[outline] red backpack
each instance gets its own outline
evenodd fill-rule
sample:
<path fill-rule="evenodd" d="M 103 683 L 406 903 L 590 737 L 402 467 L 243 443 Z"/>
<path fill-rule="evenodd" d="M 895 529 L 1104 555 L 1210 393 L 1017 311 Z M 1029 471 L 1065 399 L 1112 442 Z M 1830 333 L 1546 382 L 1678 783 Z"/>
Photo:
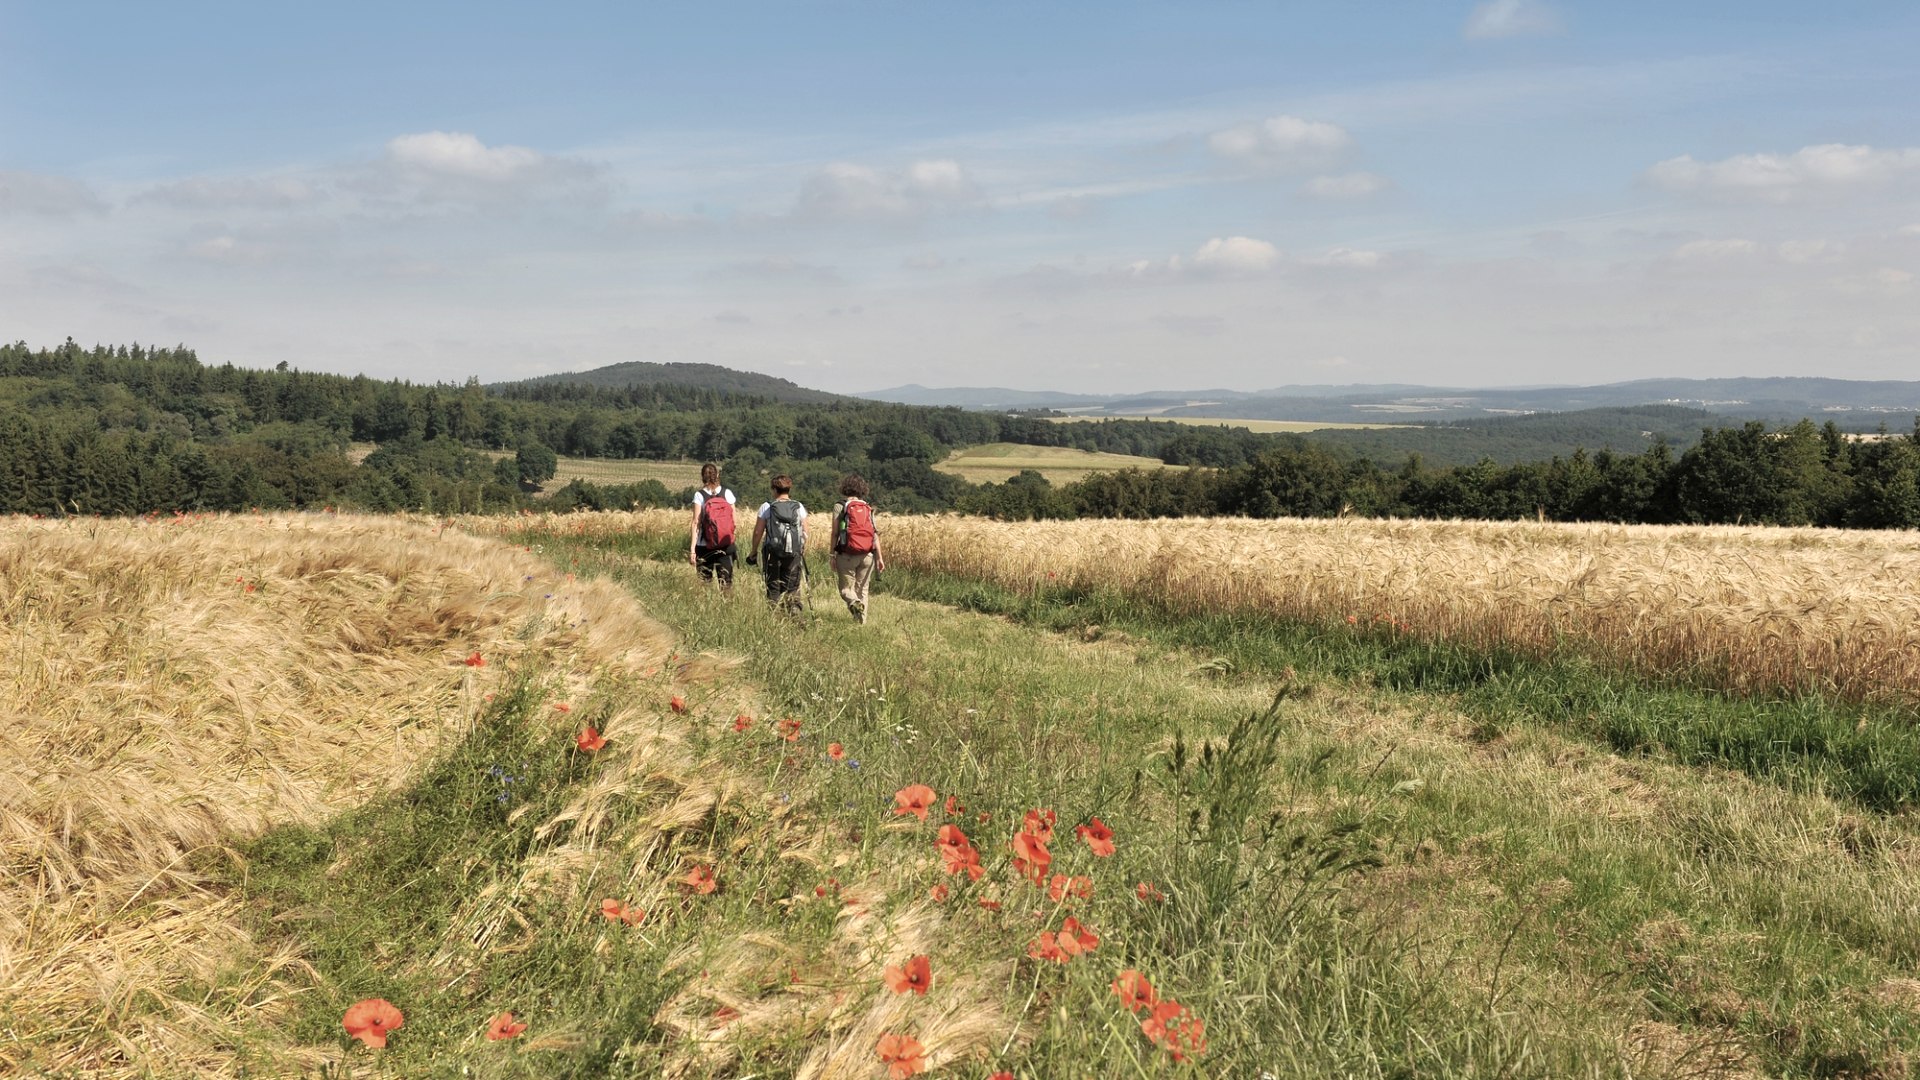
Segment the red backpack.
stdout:
<path fill-rule="evenodd" d="M 699 522 L 700 546 L 711 549 L 727 547 L 735 542 L 734 508 L 729 498 L 730 492 L 723 488 L 718 494 L 705 495 L 702 500 Z"/>
<path fill-rule="evenodd" d="M 857 498 L 850 497 L 841 509 L 834 548 L 836 552 L 863 554 L 873 552 L 875 543 L 875 532 L 872 509 L 869 504 Z"/>

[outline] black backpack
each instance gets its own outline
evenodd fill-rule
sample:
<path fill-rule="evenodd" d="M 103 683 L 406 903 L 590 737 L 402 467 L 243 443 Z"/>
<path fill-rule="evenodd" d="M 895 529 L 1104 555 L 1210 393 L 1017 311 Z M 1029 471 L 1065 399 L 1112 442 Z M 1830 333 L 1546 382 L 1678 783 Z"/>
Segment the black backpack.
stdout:
<path fill-rule="evenodd" d="M 799 517 L 800 504 L 791 500 L 778 500 L 770 503 L 761 551 L 768 556 L 798 556 L 802 551 Z"/>

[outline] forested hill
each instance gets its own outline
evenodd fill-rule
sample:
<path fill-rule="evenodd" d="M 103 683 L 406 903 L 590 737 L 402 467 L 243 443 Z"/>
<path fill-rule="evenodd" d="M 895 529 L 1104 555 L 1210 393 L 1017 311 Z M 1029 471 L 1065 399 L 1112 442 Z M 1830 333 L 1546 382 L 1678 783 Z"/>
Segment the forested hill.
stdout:
<path fill-rule="evenodd" d="M 669 385 L 677 387 L 701 389 L 789 404 L 817 404 L 852 400 L 839 395 L 803 387 L 785 379 L 703 363 L 664 363 L 629 361 L 580 372 L 554 374 L 521 381 L 492 384 L 487 389 L 508 396 L 558 401 L 572 393 L 571 387 L 607 391 L 620 391 Z"/>
<path fill-rule="evenodd" d="M 1376 441 L 1368 457 L 1322 437 L 1126 420 L 1058 424 L 1042 418 L 836 398 L 802 404 L 714 387 L 666 383 L 600 387 L 558 383 L 490 389 L 477 382 L 432 385 L 202 363 L 190 348 L 79 347 L 70 340 L 56 349 L 0 345 L 0 512 L 64 515 L 279 508 L 456 511 L 684 504 L 655 479 L 607 487 L 576 480 L 548 493 L 537 485 L 555 476 L 556 457 L 719 460 L 736 489 L 750 494 L 772 472 L 790 473 L 804 502 L 830 506 L 843 473 L 858 471 L 886 510 L 965 510 L 1005 517 L 1359 514 L 1393 516 L 1920 527 L 1920 431 L 1861 441 L 1806 419 L 1774 430 L 1761 421 L 1711 429 L 1684 445 L 1677 435 L 1699 417 L 1685 413 L 1536 417 L 1437 434 L 1462 441 L 1510 438 L 1513 450 L 1552 437 L 1580 439 L 1580 449 L 1547 460 L 1437 464 Z M 1038 472 L 979 487 L 932 467 L 952 450 L 995 441 L 1129 453 L 1191 468 L 1100 474 L 1056 489 Z"/>
<path fill-rule="evenodd" d="M 1729 426 L 1729 418 L 1696 408 L 1668 405 L 1643 405 L 1451 421 L 1414 427 L 1324 430 L 1312 434 L 1315 442 L 1338 447 L 1383 464 L 1397 462 L 1416 454 L 1431 465 L 1470 465 L 1485 459 L 1507 465 L 1571 456 L 1576 450 L 1639 453 L 1661 443 L 1677 451 L 1695 444 L 1703 429 Z"/>

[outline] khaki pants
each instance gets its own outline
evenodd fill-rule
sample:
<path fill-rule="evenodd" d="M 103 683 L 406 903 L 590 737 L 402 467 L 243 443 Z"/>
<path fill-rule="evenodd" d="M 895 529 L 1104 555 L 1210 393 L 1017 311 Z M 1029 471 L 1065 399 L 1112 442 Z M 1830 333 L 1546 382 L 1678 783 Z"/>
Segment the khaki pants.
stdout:
<path fill-rule="evenodd" d="M 833 555 L 832 565 L 837 577 L 839 593 L 850 609 L 858 613 L 863 613 L 867 606 L 875 558 L 873 552 L 861 553 L 842 552 Z"/>

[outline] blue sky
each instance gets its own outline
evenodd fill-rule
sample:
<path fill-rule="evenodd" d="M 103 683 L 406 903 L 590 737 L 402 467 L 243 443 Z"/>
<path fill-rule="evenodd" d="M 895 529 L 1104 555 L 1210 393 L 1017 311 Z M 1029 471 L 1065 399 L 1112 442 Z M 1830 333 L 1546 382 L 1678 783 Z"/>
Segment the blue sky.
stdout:
<path fill-rule="evenodd" d="M 1343 3 L 333 4 L 0 4 L 0 334 L 30 341 L 186 341 L 211 361 L 447 381 L 514 378 L 636 359 L 717 362 L 843 391 L 905 383 L 1122 390 L 1394 381 L 1462 385 L 1598 382 L 1670 374 L 1914 378 L 1920 353 L 1920 5 L 1888 3 L 1355 0 Z"/>

